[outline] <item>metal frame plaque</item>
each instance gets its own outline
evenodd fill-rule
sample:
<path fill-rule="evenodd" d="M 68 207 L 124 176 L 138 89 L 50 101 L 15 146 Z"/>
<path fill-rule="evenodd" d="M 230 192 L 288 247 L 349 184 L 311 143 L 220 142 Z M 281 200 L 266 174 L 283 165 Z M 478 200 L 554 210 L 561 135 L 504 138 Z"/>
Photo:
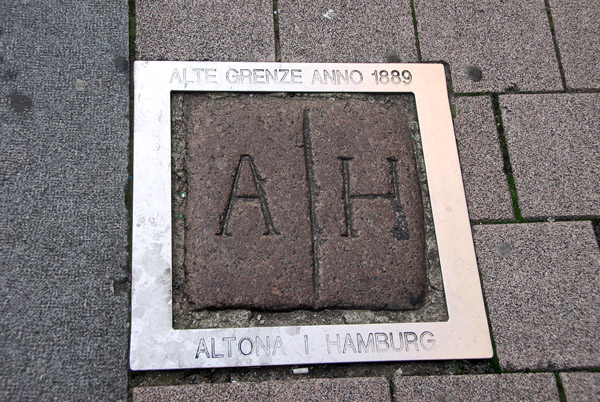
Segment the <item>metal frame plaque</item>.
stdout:
<path fill-rule="evenodd" d="M 448 98 L 444 68 L 442 64 L 320 64 L 136 61 L 134 67 L 134 156 L 132 266 L 132 298 L 130 364 L 132 370 L 141 370 L 359 362 L 488 358 L 493 355 L 472 238 Z M 414 93 L 447 307 L 448 321 L 440 322 L 230 328 L 212 329 L 174 329 L 172 305 L 171 130 L 171 91 L 216 92 L 243 92 Z M 323 80 L 321 73 L 333 69 L 344 73 L 341 77 Z M 349 339 L 353 347 L 345 347 Z"/>

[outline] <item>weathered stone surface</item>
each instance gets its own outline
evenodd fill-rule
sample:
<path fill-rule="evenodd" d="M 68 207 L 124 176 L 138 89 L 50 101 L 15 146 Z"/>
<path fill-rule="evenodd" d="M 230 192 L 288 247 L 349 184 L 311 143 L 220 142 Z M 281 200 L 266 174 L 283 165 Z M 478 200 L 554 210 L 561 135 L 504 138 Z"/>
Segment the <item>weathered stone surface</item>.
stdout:
<path fill-rule="evenodd" d="M 506 137 L 522 215 L 529 218 L 555 216 L 598 216 L 600 212 L 600 162 L 600 116 L 597 111 L 600 100 L 600 94 L 545 94 L 543 95 L 512 95 L 502 96 L 500 100 Z"/>
<path fill-rule="evenodd" d="M 186 248 L 187 294 L 196 307 L 250 307 L 270 309 L 311 306 L 313 302 L 313 274 L 311 250 L 309 203 L 302 132 L 302 109 L 296 103 L 267 98 L 255 99 L 251 98 L 211 100 L 206 98 L 191 96 L 185 99 L 188 149 L 187 168 L 189 189 L 186 210 Z"/>
<path fill-rule="evenodd" d="M 600 70 L 598 66 L 600 62 L 600 54 L 598 50 L 598 43 L 600 36 L 600 0 L 570 1 L 549 0 L 552 15 L 562 63 L 568 88 L 600 88 Z"/>
<path fill-rule="evenodd" d="M 216 0 L 201 1 L 167 0 L 154 1 L 150 0 L 135 0 L 136 32 L 136 58 L 143 60 L 253 61 L 275 61 L 275 49 L 273 27 L 272 2 L 268 0 L 230 1 L 225 2 Z"/>
<path fill-rule="evenodd" d="M 580 402 L 596 402 L 600 401 L 600 373 L 596 372 L 579 372 L 575 373 L 560 373 L 560 378 L 562 382 L 566 397 L 569 402 L 573 401 Z"/>
<path fill-rule="evenodd" d="M 225 401 L 300 401 L 364 401 L 383 402 L 391 400 L 389 385 L 386 379 L 382 377 L 366 378 L 328 379 L 289 381 L 275 381 L 256 383 L 244 383 L 205 385 L 192 385 L 134 388 L 133 393 L 133 402 L 156 402 L 167 401 L 171 402 L 212 401 L 216 402 Z"/>
<path fill-rule="evenodd" d="M 305 128 L 309 131 L 312 144 L 312 162 L 314 193 L 313 198 L 317 231 L 316 238 L 317 268 L 317 307 L 363 307 L 389 309 L 408 309 L 418 307 L 425 294 L 424 231 L 422 202 L 408 122 L 395 107 L 354 100 L 337 102 L 324 102 L 310 109 L 305 120 Z"/>
<path fill-rule="evenodd" d="M 600 339 L 597 335 L 600 312 L 600 280 L 598 273 L 600 266 L 600 253 L 591 222 L 564 222 L 498 225 L 483 225 L 474 227 L 474 238 L 487 304 L 500 365 L 506 370 L 519 370 L 562 369 L 580 367 L 594 367 L 600 365 Z"/>
<path fill-rule="evenodd" d="M 500 220 L 513 219 L 514 215 L 507 178 L 503 171 L 503 159 L 493 114 L 491 99 L 487 96 L 483 97 L 460 97 L 455 100 L 456 110 L 456 117 L 454 121 L 460 158 L 461 167 L 467 199 L 470 220 Z"/>
<path fill-rule="evenodd" d="M 423 209 L 407 117 L 395 106 L 369 103 L 365 100 L 276 99 L 267 97 L 213 100 L 192 96 L 185 101 L 188 136 L 187 174 L 189 184 L 186 211 L 186 292 L 196 307 L 245 307 L 271 309 L 306 307 L 338 307 L 396 309 L 417 308 L 425 294 L 426 276 L 424 258 Z"/>
<path fill-rule="evenodd" d="M 562 90 L 562 84 L 544 1 L 533 1 L 505 0 L 501 2 L 493 0 L 483 0 L 468 3 L 460 0 L 438 2 L 415 0 L 415 6 L 423 61 L 445 61 L 449 63 L 452 75 L 452 84 L 456 92 Z"/>
<path fill-rule="evenodd" d="M 374 2 L 367 0 L 357 0 L 350 2 L 343 0 L 326 1 L 322 0 L 308 2 L 291 0 L 278 0 L 280 45 L 282 60 L 286 62 L 413 62 L 418 60 L 410 4 L 409 0 L 390 0 Z"/>
<path fill-rule="evenodd" d="M 554 375 L 549 373 L 535 374 L 518 373 L 520 374 L 466 375 L 434 376 L 421 377 L 396 375 L 394 379 L 396 401 L 426 402 L 435 401 L 478 401 L 519 402 L 560 401 Z"/>

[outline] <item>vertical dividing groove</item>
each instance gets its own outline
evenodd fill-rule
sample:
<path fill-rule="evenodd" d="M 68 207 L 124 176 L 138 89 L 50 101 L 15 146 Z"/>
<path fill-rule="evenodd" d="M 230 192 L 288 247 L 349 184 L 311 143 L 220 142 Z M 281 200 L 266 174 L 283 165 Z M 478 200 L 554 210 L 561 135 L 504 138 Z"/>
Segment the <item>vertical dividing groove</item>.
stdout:
<path fill-rule="evenodd" d="M 417 53 L 418 62 L 422 62 L 422 56 L 419 36 L 418 29 L 418 24 L 416 16 L 416 10 L 414 2 L 414 0 L 411 0 L 410 3 L 412 16 L 414 33 L 415 37 L 415 42 Z"/>
<path fill-rule="evenodd" d="M 313 281 L 315 300 L 319 300 L 319 270 L 317 254 L 317 239 L 319 236 L 317 225 L 315 210 L 315 202 L 314 198 L 315 188 L 314 183 L 313 164 L 312 145 L 310 135 L 310 130 L 309 109 L 305 108 L 303 114 L 303 123 L 302 127 L 303 133 L 303 140 L 305 159 L 306 175 L 308 183 L 310 213 L 311 239 L 313 259 Z"/>
<path fill-rule="evenodd" d="M 503 170 L 507 177 L 510 192 L 513 206 L 513 210 L 516 222 L 522 222 L 522 217 L 518 201 L 518 197 L 511 164 L 509 156 L 507 141 L 504 130 L 503 122 L 500 109 L 498 94 L 492 94 L 492 103 L 495 122 L 504 163 Z"/>
<path fill-rule="evenodd" d="M 557 37 L 554 23 L 551 11 L 549 0 L 545 0 L 545 5 L 551 33 L 557 59 L 558 66 L 564 91 L 566 92 L 568 90 L 567 86 L 565 73 L 563 68 L 561 56 Z"/>
<path fill-rule="evenodd" d="M 273 0 L 273 13 L 274 35 L 275 57 L 275 61 L 280 62 L 281 60 L 280 44 L 279 27 L 279 19 L 278 0 Z"/>

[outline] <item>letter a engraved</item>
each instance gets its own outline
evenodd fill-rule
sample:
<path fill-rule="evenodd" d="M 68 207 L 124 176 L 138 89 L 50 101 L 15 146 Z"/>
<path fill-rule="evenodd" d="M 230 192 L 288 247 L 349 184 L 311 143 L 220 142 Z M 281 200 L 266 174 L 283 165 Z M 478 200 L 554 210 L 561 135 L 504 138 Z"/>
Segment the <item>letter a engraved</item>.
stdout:
<path fill-rule="evenodd" d="M 362 200 L 383 199 L 390 200 L 395 216 L 394 225 L 392 229 L 392 233 L 397 240 L 405 240 L 409 239 L 408 225 L 402 204 L 400 199 L 398 169 L 398 160 L 393 158 L 386 158 L 390 166 L 390 172 L 392 189 L 392 193 L 376 194 L 357 194 L 351 192 L 350 183 L 350 162 L 353 158 L 340 157 L 342 165 L 343 187 L 343 195 L 345 219 L 345 231 L 341 236 L 348 237 L 358 237 L 353 225 L 353 200 L 362 199 Z"/>
<path fill-rule="evenodd" d="M 266 231 L 263 235 L 278 235 L 280 234 L 274 226 L 272 217 L 267 203 L 266 196 L 261 184 L 266 179 L 261 179 L 258 173 L 252 157 L 248 155 L 242 155 L 236 169 L 231 192 L 224 211 L 220 218 L 219 231 L 216 235 L 226 237 L 231 236 L 229 225 L 231 215 L 235 205 L 239 201 L 259 201 L 261 210 L 265 223 Z M 240 175 L 244 164 L 250 168 L 253 186 L 255 190 L 255 194 L 247 195 L 239 195 Z"/>

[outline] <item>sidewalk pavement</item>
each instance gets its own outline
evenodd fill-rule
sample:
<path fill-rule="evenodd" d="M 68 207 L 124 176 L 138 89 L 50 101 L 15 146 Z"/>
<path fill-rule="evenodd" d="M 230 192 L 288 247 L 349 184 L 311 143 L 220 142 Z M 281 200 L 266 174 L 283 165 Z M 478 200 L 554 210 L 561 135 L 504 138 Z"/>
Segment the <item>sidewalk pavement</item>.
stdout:
<path fill-rule="evenodd" d="M 0 2 L 0 176 L 2 213 L 0 220 L 0 324 L 0 400 L 189 400 L 245 397 L 250 400 L 483 400 L 600 400 L 600 225 L 600 54 L 600 1 L 516 0 L 444 1 L 328 1 L 298 2 L 290 0 L 148 1 L 97 3 L 87 1 L 54 3 L 7 0 Z M 143 373 L 128 373 L 128 221 L 127 206 L 130 99 L 128 57 L 132 45 L 137 60 L 275 61 L 292 62 L 444 62 L 447 67 L 456 134 L 473 233 L 496 356 L 491 362 L 435 362 L 313 366 L 301 380 L 288 367 Z M 135 30 L 135 41 L 130 43 L 127 29 Z"/>

